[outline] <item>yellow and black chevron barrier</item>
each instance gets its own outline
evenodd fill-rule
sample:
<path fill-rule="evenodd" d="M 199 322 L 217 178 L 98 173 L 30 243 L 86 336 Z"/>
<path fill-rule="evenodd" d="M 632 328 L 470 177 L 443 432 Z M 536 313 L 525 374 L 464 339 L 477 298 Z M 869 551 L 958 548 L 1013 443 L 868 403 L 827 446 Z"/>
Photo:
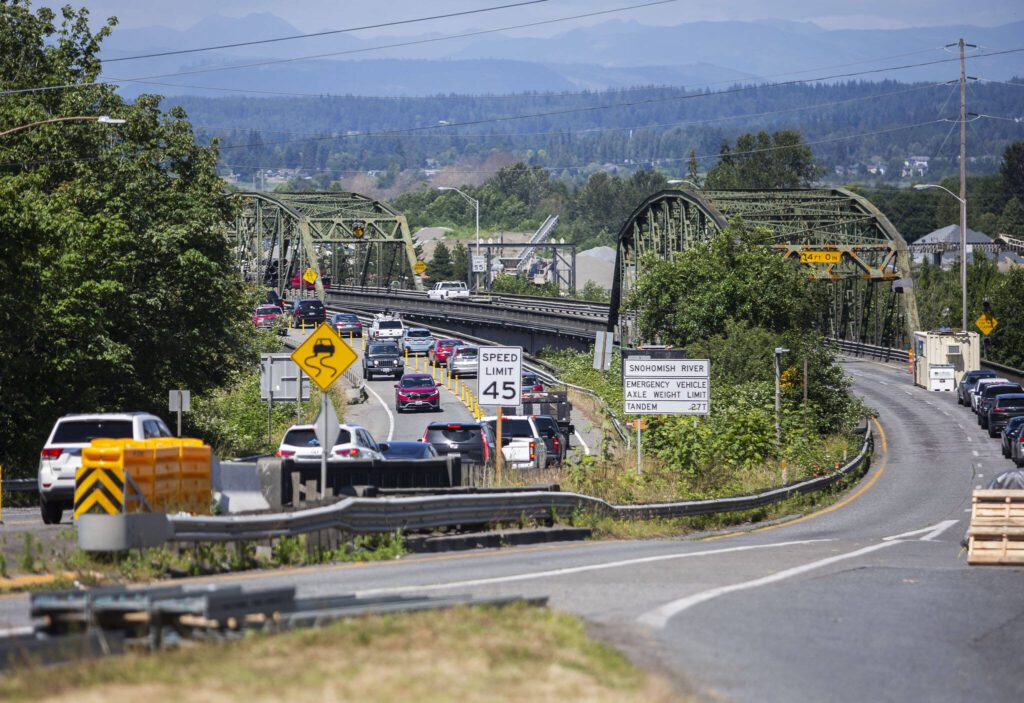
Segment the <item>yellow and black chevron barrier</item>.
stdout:
<path fill-rule="evenodd" d="M 124 472 L 122 468 L 114 467 L 82 467 L 77 470 L 74 499 L 74 519 L 79 518 L 82 514 L 93 512 L 114 515 L 124 512 Z"/>

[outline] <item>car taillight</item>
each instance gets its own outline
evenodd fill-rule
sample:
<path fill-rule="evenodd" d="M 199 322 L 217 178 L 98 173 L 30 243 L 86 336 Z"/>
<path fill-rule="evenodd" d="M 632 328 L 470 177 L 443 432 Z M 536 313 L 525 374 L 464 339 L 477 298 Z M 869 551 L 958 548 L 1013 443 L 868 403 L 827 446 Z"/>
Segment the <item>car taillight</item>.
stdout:
<path fill-rule="evenodd" d="M 46 459 L 55 459 L 60 457 L 63 452 L 62 448 L 44 448 L 41 453 L 41 458 Z"/>
<path fill-rule="evenodd" d="M 485 463 L 487 463 L 489 459 L 489 445 L 485 433 L 481 429 L 481 435 L 483 447 L 483 458 Z"/>
<path fill-rule="evenodd" d="M 531 461 L 535 460 L 535 448 L 536 450 L 535 442 L 531 441 L 529 445 L 529 458 Z"/>
<path fill-rule="evenodd" d="M 423 437 L 421 441 L 425 443 L 427 443 L 428 439 L 429 428 L 425 430 Z"/>
<path fill-rule="evenodd" d="M 335 450 L 335 453 L 342 456 L 348 456 L 355 457 L 359 456 L 360 452 L 359 448 L 351 448 L 349 449 Z"/>
<path fill-rule="evenodd" d="M 553 439 L 553 447 L 557 452 L 560 448 L 560 440 L 556 437 L 554 438 Z"/>
<path fill-rule="evenodd" d="M 294 455 L 296 451 L 288 450 L 277 450 L 274 454 L 278 457 L 289 457 Z"/>

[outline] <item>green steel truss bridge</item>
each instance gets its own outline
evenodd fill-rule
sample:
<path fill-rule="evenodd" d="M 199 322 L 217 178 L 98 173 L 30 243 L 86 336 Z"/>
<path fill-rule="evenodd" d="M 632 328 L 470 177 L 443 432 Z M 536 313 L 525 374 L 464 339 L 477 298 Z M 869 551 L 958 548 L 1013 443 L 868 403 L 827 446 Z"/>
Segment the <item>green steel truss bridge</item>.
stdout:
<path fill-rule="evenodd" d="M 242 192 L 234 194 L 240 205 L 231 234 L 234 238 L 238 263 L 245 278 L 277 289 L 281 294 L 294 276 L 301 276 L 309 268 L 316 273 L 315 283 L 310 285 L 323 300 L 325 275 L 331 283 L 361 286 L 422 288 L 422 281 L 412 273 L 417 260 L 407 220 L 404 215 L 385 203 L 351 192 L 271 193 Z"/>
<path fill-rule="evenodd" d="M 806 268 L 808 275 L 828 290 L 828 305 L 811 324 L 828 336 L 891 347 L 905 347 L 919 325 L 907 244 L 889 220 L 867 200 L 845 189 L 809 189 L 720 191 L 671 189 L 653 194 L 635 209 L 619 232 L 608 329 L 618 329 L 618 339 L 630 344 L 648 340 L 636 340 L 632 313 L 622 308 L 642 271 L 642 260 L 648 253 L 667 260 L 691 246 L 717 236 L 733 218 L 741 217 L 746 223 L 771 230 L 773 247 Z"/>

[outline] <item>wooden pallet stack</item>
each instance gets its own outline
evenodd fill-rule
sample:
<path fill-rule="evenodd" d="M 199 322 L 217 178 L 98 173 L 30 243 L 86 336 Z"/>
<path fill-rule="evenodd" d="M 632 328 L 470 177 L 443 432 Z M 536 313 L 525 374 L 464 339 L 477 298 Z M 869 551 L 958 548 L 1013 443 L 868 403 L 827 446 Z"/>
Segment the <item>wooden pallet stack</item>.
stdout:
<path fill-rule="evenodd" d="M 988 489 L 974 490 L 971 522 L 969 530 L 968 565 L 1024 565 L 1024 490 Z"/>

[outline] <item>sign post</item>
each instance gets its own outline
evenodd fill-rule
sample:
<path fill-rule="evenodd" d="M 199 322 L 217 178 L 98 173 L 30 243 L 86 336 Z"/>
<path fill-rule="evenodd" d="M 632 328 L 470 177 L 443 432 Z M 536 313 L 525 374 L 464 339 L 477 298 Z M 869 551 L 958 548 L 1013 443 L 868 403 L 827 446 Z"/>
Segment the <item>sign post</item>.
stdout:
<path fill-rule="evenodd" d="M 653 349 L 628 350 L 623 349 L 622 372 L 624 399 L 624 410 L 625 414 L 646 415 L 679 414 L 684 415 L 705 415 L 709 414 L 710 392 L 710 362 L 706 359 L 688 359 L 683 350 Z M 637 418 L 637 472 L 641 471 L 641 452 L 640 448 L 642 420 Z"/>
<path fill-rule="evenodd" d="M 496 406 L 496 457 L 495 461 L 496 481 L 500 481 L 504 458 L 502 449 L 502 411 L 504 405 L 518 405 L 521 397 L 522 368 L 523 352 L 522 347 L 497 347 L 483 346 L 479 348 L 478 361 L 478 386 L 479 404 L 483 406 Z"/>
<path fill-rule="evenodd" d="M 321 410 L 315 428 L 318 438 L 321 443 L 321 476 L 320 491 L 321 497 L 326 497 L 326 467 L 327 455 L 337 437 L 337 418 L 327 393 L 329 388 L 357 358 L 356 354 L 337 333 L 331 325 L 322 324 L 298 347 L 291 353 L 291 358 L 321 389 Z M 328 429 L 328 422 L 333 417 L 333 426 Z"/>
<path fill-rule="evenodd" d="M 190 410 L 190 390 L 171 390 L 169 393 L 169 411 L 177 412 L 177 436 L 181 438 L 182 432 L 182 413 Z"/>

